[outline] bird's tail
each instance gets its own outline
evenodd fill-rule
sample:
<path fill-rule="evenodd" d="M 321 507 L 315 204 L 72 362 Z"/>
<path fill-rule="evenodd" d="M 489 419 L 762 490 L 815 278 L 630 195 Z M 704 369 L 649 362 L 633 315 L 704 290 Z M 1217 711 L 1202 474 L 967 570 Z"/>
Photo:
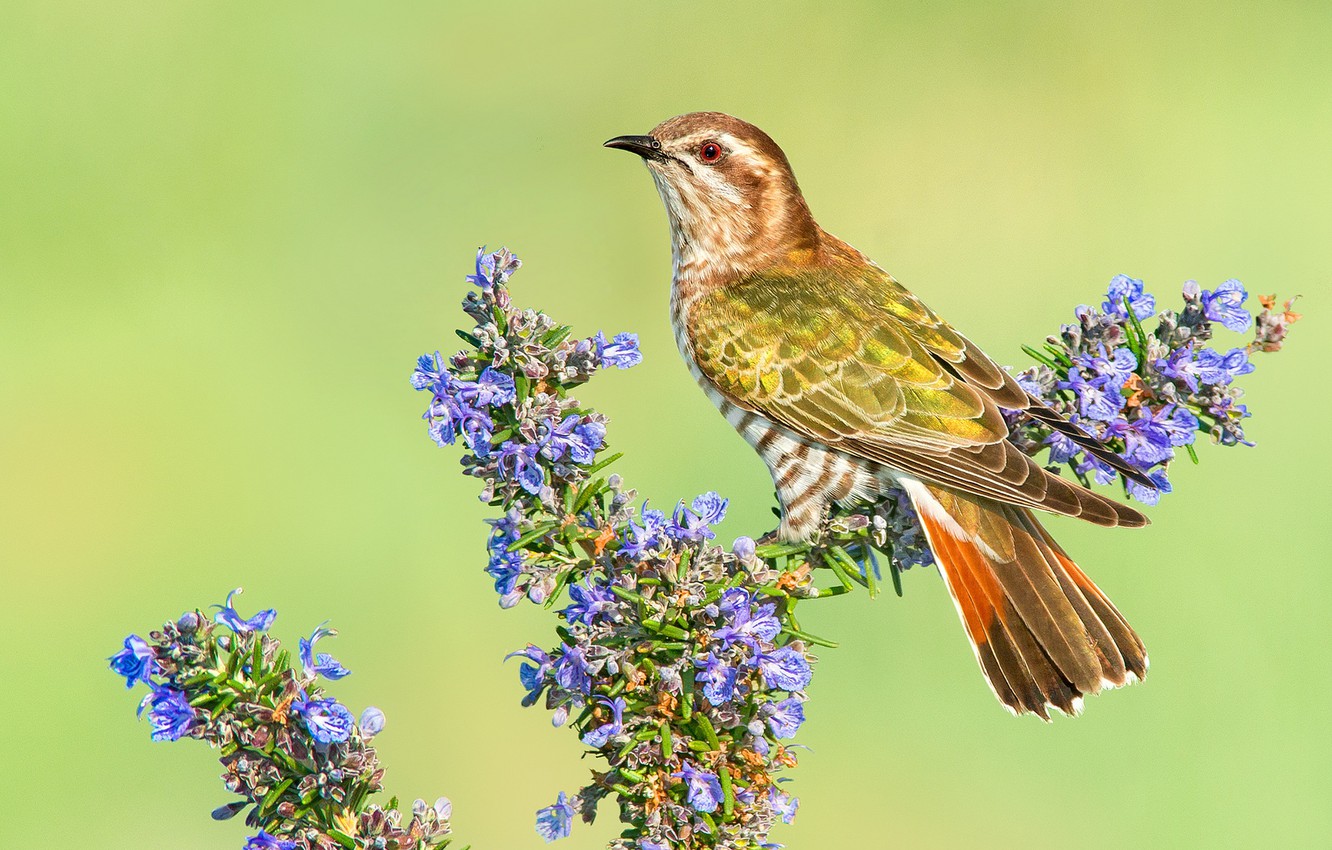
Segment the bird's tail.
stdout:
<path fill-rule="evenodd" d="M 1048 721 L 1050 707 L 1071 715 L 1081 711 L 1083 696 L 1145 678 L 1149 663 L 1143 643 L 1115 607 L 1048 534 L 1029 510 L 914 481 L 904 481 L 982 670 L 998 699 L 1015 714 L 1033 713 Z"/>

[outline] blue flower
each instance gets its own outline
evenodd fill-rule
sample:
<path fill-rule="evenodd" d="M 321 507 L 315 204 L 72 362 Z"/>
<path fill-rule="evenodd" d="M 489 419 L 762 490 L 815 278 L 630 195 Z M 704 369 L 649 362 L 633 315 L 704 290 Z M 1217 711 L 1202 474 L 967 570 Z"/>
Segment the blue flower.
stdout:
<path fill-rule="evenodd" d="M 1197 392 L 1199 388 L 1198 379 L 1198 366 L 1195 360 L 1193 342 L 1190 341 L 1184 345 L 1171 351 L 1166 358 L 1156 360 L 1154 366 L 1157 372 L 1171 380 L 1182 382 L 1191 392 Z"/>
<path fill-rule="evenodd" d="M 488 366 L 480 374 L 477 381 L 453 381 L 454 394 L 458 400 L 474 407 L 494 407 L 513 403 L 516 399 L 516 389 L 513 377 Z"/>
<path fill-rule="evenodd" d="M 767 717 L 767 723 L 774 736 L 781 738 L 791 738 L 795 736 L 800 726 L 805 720 L 805 716 L 802 702 L 794 697 L 789 697 L 779 702 L 766 704 L 762 710 Z"/>
<path fill-rule="evenodd" d="M 553 667 L 550 657 L 545 651 L 534 645 L 529 645 L 526 649 L 506 655 L 504 660 L 514 657 L 523 657 L 529 662 L 520 665 L 519 674 L 521 683 L 527 692 L 522 701 L 522 705 L 529 706 L 534 704 L 548 684 L 547 676 Z"/>
<path fill-rule="evenodd" d="M 332 698 L 308 699 L 303 691 L 298 699 L 292 705 L 292 712 L 302 718 L 308 731 L 313 739 L 320 744 L 341 743 L 349 739 L 356 720 L 349 710 Z"/>
<path fill-rule="evenodd" d="M 303 665 L 307 673 L 312 671 L 318 675 L 322 675 L 331 680 L 337 680 L 349 675 L 351 671 L 344 667 L 328 653 L 314 653 L 314 647 L 317 641 L 325 637 L 336 635 L 336 631 L 326 628 L 321 624 L 308 640 L 304 638 L 299 639 L 299 654 Z"/>
<path fill-rule="evenodd" d="M 1148 473 L 1148 477 L 1155 483 L 1155 488 L 1146 486 L 1130 480 L 1126 480 L 1127 491 L 1132 498 L 1146 505 L 1151 506 L 1158 504 L 1162 494 L 1171 492 L 1172 488 L 1164 469 L 1158 469 Z"/>
<path fill-rule="evenodd" d="M 1125 401 L 1117 387 L 1110 385 L 1110 379 L 1099 377 L 1089 381 L 1080 373 L 1070 373 L 1068 381 L 1057 383 L 1058 388 L 1072 390 L 1077 398 L 1080 412 L 1084 417 L 1105 422 L 1113 421 L 1124 407 Z"/>
<path fill-rule="evenodd" d="M 563 611 L 568 622 L 579 622 L 586 626 L 592 626 L 598 617 L 604 617 L 616 607 L 617 598 L 608 585 L 594 583 L 591 576 L 587 576 L 582 584 L 570 584 L 568 588 L 571 602 Z"/>
<path fill-rule="evenodd" d="M 423 354 L 418 358 L 417 365 L 411 376 L 411 384 L 418 391 L 432 389 L 436 392 L 445 392 L 450 379 L 441 355 L 438 351 L 433 354 Z"/>
<path fill-rule="evenodd" d="M 544 471 L 536 460 L 538 446 L 506 440 L 500 448 L 497 460 L 500 476 L 506 480 L 516 480 L 524 490 L 534 495 L 539 493 L 544 482 Z"/>
<path fill-rule="evenodd" d="M 1197 375 L 1203 383 L 1214 385 L 1225 385 L 1230 383 L 1237 377 L 1254 371 L 1254 365 L 1248 361 L 1248 352 L 1241 348 L 1233 348 L 1224 354 L 1211 349 L 1203 349 L 1197 353 Z"/>
<path fill-rule="evenodd" d="M 710 491 L 695 498 L 689 510 L 685 509 L 683 501 L 677 506 L 673 520 L 673 525 L 668 527 L 667 533 L 677 540 L 696 542 L 715 538 L 715 533 L 709 527 L 723 521 L 729 501 Z"/>
<path fill-rule="evenodd" d="M 636 333 L 623 332 L 616 335 L 609 343 L 603 333 L 599 331 L 593 339 L 599 357 L 605 369 L 612 366 L 622 369 L 627 369 L 642 362 L 642 356 L 638 346 L 638 337 Z"/>
<path fill-rule="evenodd" d="M 588 694 L 591 690 L 591 670 L 583 649 L 578 646 L 569 646 L 564 648 L 562 655 L 555 664 L 555 680 L 564 689 L 573 692 Z"/>
<path fill-rule="evenodd" d="M 684 761 L 680 772 L 672 774 L 672 778 L 683 780 L 687 787 L 686 800 L 697 812 L 710 813 L 717 810 L 721 802 L 723 794 L 718 778 L 715 774 L 695 768 L 690 762 Z"/>
<path fill-rule="evenodd" d="M 1247 297 L 1247 293 L 1239 280 L 1231 279 L 1220 284 L 1215 291 L 1203 290 L 1201 297 L 1204 315 L 1210 320 L 1219 322 L 1232 331 L 1243 332 L 1248 330 L 1252 322 L 1252 315 L 1242 306 Z"/>
<path fill-rule="evenodd" d="M 732 552 L 742 563 L 751 561 L 756 555 L 756 543 L 751 537 L 745 536 L 740 536 L 734 539 L 732 547 Z"/>
<path fill-rule="evenodd" d="M 1186 408 L 1169 405 L 1160 412 L 1156 419 L 1166 431 L 1173 446 L 1182 446 L 1191 444 L 1195 442 L 1199 424 L 1198 418 Z"/>
<path fill-rule="evenodd" d="M 604 443 L 606 429 L 604 424 L 594 421 L 584 421 L 582 416 L 575 414 L 569 414 L 560 425 L 552 427 L 548 421 L 546 426 L 548 434 L 542 445 L 541 454 L 554 461 L 559 461 L 567 454 L 573 463 L 588 464 L 593 462 L 596 450 L 600 449 Z"/>
<path fill-rule="evenodd" d="M 548 843 L 559 839 L 568 837 L 571 833 L 572 822 L 575 811 L 572 805 L 568 801 L 566 793 L 561 791 L 555 804 L 537 811 L 536 828 L 537 833 Z"/>
<path fill-rule="evenodd" d="M 776 604 L 772 603 L 755 606 L 753 596 L 742 588 L 732 588 L 722 595 L 719 605 L 719 611 L 725 625 L 714 632 L 713 637 L 722 643 L 724 649 L 729 649 L 737 643 L 745 645 L 757 654 L 760 641 L 771 643 L 780 631 L 781 625 L 774 613 Z"/>
<path fill-rule="evenodd" d="M 485 292 L 491 292 L 493 287 L 494 259 L 493 255 L 486 254 L 485 246 L 481 246 L 477 251 L 474 274 L 466 276 L 466 281 L 475 285 Z"/>
<path fill-rule="evenodd" d="M 701 684 L 704 697 L 714 706 L 720 706 L 732 699 L 734 695 L 738 669 L 718 658 L 714 652 L 710 652 L 705 659 L 693 661 L 702 671 L 696 674 L 696 681 Z"/>
<path fill-rule="evenodd" d="M 793 822 L 799 806 L 799 799 L 788 795 L 780 791 L 774 786 L 769 787 L 769 800 L 775 813 L 779 816 L 783 823 L 789 824 Z"/>
<path fill-rule="evenodd" d="M 611 739 L 623 730 L 623 715 L 627 706 L 626 699 L 617 696 L 613 701 L 602 697 L 595 697 L 596 701 L 602 703 L 611 709 L 612 715 L 611 721 L 588 731 L 582 737 L 583 743 L 594 748 L 604 747 Z"/>
<path fill-rule="evenodd" d="M 641 560 L 648 557 L 667 542 L 666 535 L 669 523 L 662 511 L 647 508 L 647 502 L 640 508 L 641 526 L 630 519 L 628 523 L 627 536 L 622 536 L 621 553 L 634 560 Z"/>
<path fill-rule="evenodd" d="M 141 681 L 151 686 L 150 676 L 155 672 L 155 651 L 149 644 L 137 635 L 129 635 L 124 642 L 124 649 L 109 658 L 111 669 L 118 675 L 125 676 L 127 689 L 132 688 L 137 681 Z"/>
<path fill-rule="evenodd" d="M 503 597 L 507 597 L 514 592 L 516 583 L 524 567 L 524 558 L 521 552 L 500 550 L 492 553 L 485 572 L 493 578 L 495 591 Z"/>
<path fill-rule="evenodd" d="M 268 609 L 261 611 L 247 620 L 241 618 L 232 605 L 233 597 L 242 592 L 242 588 L 236 588 L 228 594 L 224 605 L 212 605 L 220 611 L 215 616 L 215 622 L 227 627 L 237 634 L 242 634 L 254 631 L 265 632 L 270 628 L 277 614 L 276 609 Z"/>
<path fill-rule="evenodd" d="M 363 738 L 370 739 L 382 732 L 386 724 L 386 718 L 382 710 L 373 706 L 369 706 L 361 714 L 358 724 Z"/>
<path fill-rule="evenodd" d="M 1171 436 L 1162 421 L 1155 418 L 1152 410 L 1144 408 L 1137 419 L 1131 422 L 1121 419 L 1110 424 L 1107 430 L 1109 434 L 1122 437 L 1125 441 L 1124 458 L 1139 468 L 1144 469 L 1171 459 L 1173 455 Z"/>
<path fill-rule="evenodd" d="M 803 690 L 811 681 L 812 671 L 808 662 L 800 652 L 789 646 L 783 646 L 772 653 L 759 656 L 759 668 L 766 687 L 777 690 L 794 691 Z"/>
<path fill-rule="evenodd" d="M 293 840 L 280 839 L 261 829 L 258 834 L 249 838 L 241 850 L 295 850 L 297 843 Z"/>
<path fill-rule="evenodd" d="M 1133 279 L 1121 274 L 1113 278 L 1108 286 L 1107 297 L 1102 306 L 1106 314 L 1121 319 L 1127 319 L 1128 315 L 1123 302 L 1127 299 L 1135 317 L 1140 320 L 1149 318 L 1155 311 L 1155 297 L 1144 292 L 1143 280 Z"/>
<path fill-rule="evenodd" d="M 154 742 L 175 741 L 188 734 L 195 723 L 196 715 L 184 693 L 167 686 L 157 686 L 140 703 L 137 713 L 140 717 L 146 707 L 152 729 L 151 738 Z"/>
<path fill-rule="evenodd" d="M 1071 360 L 1085 372 L 1105 379 L 1104 384 L 1107 389 L 1122 387 L 1133 375 L 1137 367 L 1137 358 L 1129 348 L 1119 348 L 1107 355 L 1103 346 L 1099 355 L 1085 354 L 1076 355 Z"/>
<path fill-rule="evenodd" d="M 1051 463 L 1058 464 L 1068 462 L 1077 457 L 1082 451 L 1082 447 L 1065 434 L 1054 431 L 1042 442 L 1049 447 L 1049 459 Z"/>

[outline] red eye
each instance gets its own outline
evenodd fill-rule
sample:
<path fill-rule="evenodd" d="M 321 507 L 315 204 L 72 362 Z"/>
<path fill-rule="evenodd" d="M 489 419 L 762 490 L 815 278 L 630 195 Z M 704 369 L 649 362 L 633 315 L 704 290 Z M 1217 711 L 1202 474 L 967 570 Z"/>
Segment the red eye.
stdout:
<path fill-rule="evenodd" d="M 702 161 L 706 163 L 713 163 L 719 160 L 722 155 L 722 149 L 718 143 L 714 142 L 706 142 L 700 147 L 699 156 Z"/>

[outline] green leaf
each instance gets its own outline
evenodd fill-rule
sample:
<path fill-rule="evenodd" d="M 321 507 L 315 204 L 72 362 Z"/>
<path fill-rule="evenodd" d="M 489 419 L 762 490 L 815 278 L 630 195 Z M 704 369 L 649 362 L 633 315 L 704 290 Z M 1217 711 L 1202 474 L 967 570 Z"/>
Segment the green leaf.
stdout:
<path fill-rule="evenodd" d="M 481 341 L 473 335 L 460 329 L 455 329 L 455 332 L 462 340 L 475 348 L 481 348 Z"/>
<path fill-rule="evenodd" d="M 734 809 L 735 799 L 732 784 L 732 778 L 730 773 L 725 764 L 719 767 L 717 773 L 723 793 L 723 802 L 722 811 L 724 820 L 729 821 L 732 817 Z"/>
<path fill-rule="evenodd" d="M 1199 458 L 1194 446 L 1188 443 L 1185 447 L 1188 454 L 1191 460 L 1195 465 L 1199 463 Z"/>
<path fill-rule="evenodd" d="M 616 452 L 610 456 L 601 460 L 586 470 L 589 476 L 599 471 L 623 456 L 623 452 Z"/>
<path fill-rule="evenodd" d="M 356 850 L 356 843 L 353 838 L 336 829 L 329 829 L 328 834 L 343 847 L 349 850 Z"/>
<path fill-rule="evenodd" d="M 828 639 L 822 638 L 804 631 L 793 626 L 787 626 L 782 629 L 782 632 L 805 642 L 829 648 L 839 648 L 839 643 Z"/>

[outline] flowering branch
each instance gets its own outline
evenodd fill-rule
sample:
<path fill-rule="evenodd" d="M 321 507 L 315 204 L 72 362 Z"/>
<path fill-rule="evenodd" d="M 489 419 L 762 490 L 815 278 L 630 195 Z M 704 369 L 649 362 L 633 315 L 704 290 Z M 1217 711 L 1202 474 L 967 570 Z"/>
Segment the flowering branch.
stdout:
<path fill-rule="evenodd" d="M 150 689 L 138 708 L 140 716 L 147 712 L 153 741 L 173 741 L 190 736 L 220 749 L 224 785 L 243 799 L 214 809 L 213 819 L 226 820 L 249 808 L 246 823 L 259 831 L 245 842 L 244 850 L 322 850 L 365 848 L 400 850 L 449 846 L 450 801 L 442 797 L 432 806 L 417 800 L 405 825 L 395 797 L 386 808 L 366 801 L 382 788 L 383 770 L 369 741 L 384 728 L 384 714 L 369 706 L 357 721 L 346 707 L 324 694 L 318 679 L 338 680 L 351 673 L 327 653 L 316 652 L 316 643 L 337 633 L 322 626 L 299 642 L 299 670 L 292 665 L 289 652 L 267 634 L 277 614 L 269 608 L 245 620 L 231 605 L 239 589 L 230 593 L 211 623 L 201 611 L 190 612 L 150 634 L 151 643 L 134 634 L 126 638 L 123 649 L 110 659 L 111 670 L 125 678 L 129 689 L 142 682 Z"/>
<path fill-rule="evenodd" d="M 900 570 L 934 561 L 908 499 L 892 492 L 872 504 L 833 510 L 810 543 L 761 545 L 739 537 L 728 552 L 712 543 L 728 502 L 711 492 L 667 512 L 633 504 L 635 495 L 616 474 L 601 474 L 619 455 L 606 455 L 606 419 L 568 394 L 603 368 L 629 368 L 641 361 L 635 334 L 581 338 L 543 313 L 513 306 L 506 284 L 521 262 L 505 249 L 489 255 L 481 249 L 463 308 L 476 327 L 457 333 L 470 347 L 446 360 L 438 353 L 420 357 L 411 384 L 432 396 L 425 418 L 431 438 L 441 446 L 464 444 L 463 472 L 482 481 L 481 499 L 503 513 L 490 522 L 488 567 L 503 608 L 524 600 L 559 611 L 558 642 L 551 650 L 532 645 L 517 652 L 524 705 L 545 704 L 557 727 L 568 723 L 605 764 L 579 792 L 538 811 L 536 829 L 548 842 L 569 835 L 576 813 L 590 823 L 602 798 L 614 795 L 627 828 L 612 849 L 761 848 L 774 822 L 792 820 L 799 802 L 778 787 L 797 760 L 791 743 L 803 721 L 815 647 L 837 645 L 804 631 L 795 613 L 800 602 L 845 594 L 860 586 L 877 595 L 882 552 L 900 596 Z M 1077 321 L 1032 354 L 1040 364 L 1019 376 L 1023 386 L 1145 473 L 1158 488 L 1128 482 L 1130 496 L 1151 504 L 1170 486 L 1163 472 L 1178 447 L 1191 447 L 1201 429 L 1223 445 L 1247 444 L 1238 422 L 1248 414 L 1231 382 L 1251 370 L 1249 352 L 1278 350 L 1295 315 L 1266 298 L 1253 344 L 1223 354 L 1207 347 L 1213 321 L 1239 331 L 1253 323 L 1239 282 L 1230 280 L 1211 293 L 1186 283 L 1182 311 L 1163 311 L 1150 335 L 1141 327 L 1156 305 L 1139 282 L 1121 276 L 1111 282 L 1103 311 L 1080 306 Z M 1108 484 L 1116 473 L 1063 435 L 1019 412 L 1009 415 L 1013 441 L 1031 453 L 1048 449 L 1051 464 L 1068 464 L 1079 478 Z M 818 570 L 834 579 L 825 587 L 813 581 Z"/>

